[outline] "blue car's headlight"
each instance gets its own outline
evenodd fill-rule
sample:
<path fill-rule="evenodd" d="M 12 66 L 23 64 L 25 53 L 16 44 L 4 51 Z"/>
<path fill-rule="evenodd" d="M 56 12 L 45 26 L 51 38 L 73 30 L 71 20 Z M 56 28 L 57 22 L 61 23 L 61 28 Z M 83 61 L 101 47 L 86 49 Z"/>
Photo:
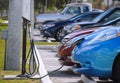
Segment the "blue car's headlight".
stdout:
<path fill-rule="evenodd" d="M 67 42 L 63 45 L 66 46 L 75 45 L 83 41 L 84 39 L 88 34 L 84 34 L 86 35 L 83 35 L 73 38 L 70 40 L 68 41 L 69 40 L 67 39 L 66 39 L 68 42 Z"/>
<path fill-rule="evenodd" d="M 54 24 L 46 24 L 42 26 L 45 30 L 46 29 L 50 27 L 54 27 L 56 25 Z"/>

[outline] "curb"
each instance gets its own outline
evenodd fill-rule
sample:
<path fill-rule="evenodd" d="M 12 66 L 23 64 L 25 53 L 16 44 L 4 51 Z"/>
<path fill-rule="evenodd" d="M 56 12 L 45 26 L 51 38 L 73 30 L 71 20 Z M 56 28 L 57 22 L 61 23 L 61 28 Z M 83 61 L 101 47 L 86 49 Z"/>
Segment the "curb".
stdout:
<path fill-rule="evenodd" d="M 52 52 L 57 52 L 59 47 L 59 45 L 37 45 L 37 47 L 36 45 L 37 49 L 50 50 L 54 51 Z"/>

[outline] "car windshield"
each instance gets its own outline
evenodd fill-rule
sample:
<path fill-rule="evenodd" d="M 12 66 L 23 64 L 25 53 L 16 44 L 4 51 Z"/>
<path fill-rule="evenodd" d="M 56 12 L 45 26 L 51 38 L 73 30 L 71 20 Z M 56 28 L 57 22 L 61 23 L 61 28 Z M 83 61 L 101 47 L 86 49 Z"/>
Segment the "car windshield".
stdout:
<path fill-rule="evenodd" d="M 94 17 L 93 22 L 97 22 L 103 18 L 104 16 L 108 14 L 108 12 L 109 12 L 113 9 L 109 9 L 107 10 L 95 18 Z"/>
<path fill-rule="evenodd" d="M 68 6 L 60 13 L 63 14 L 76 14 L 76 15 L 81 13 L 81 11 L 80 7 Z"/>
<path fill-rule="evenodd" d="M 69 8 L 70 7 L 65 7 L 61 12 L 61 14 L 64 14 Z"/>
<path fill-rule="evenodd" d="M 77 15 L 72 17 L 67 20 L 73 21 L 85 15 L 83 14 L 79 14 Z"/>
<path fill-rule="evenodd" d="M 114 25 L 115 25 L 120 22 L 120 17 L 117 18 L 107 22 L 105 22 L 101 25 L 108 25 L 112 23 Z"/>

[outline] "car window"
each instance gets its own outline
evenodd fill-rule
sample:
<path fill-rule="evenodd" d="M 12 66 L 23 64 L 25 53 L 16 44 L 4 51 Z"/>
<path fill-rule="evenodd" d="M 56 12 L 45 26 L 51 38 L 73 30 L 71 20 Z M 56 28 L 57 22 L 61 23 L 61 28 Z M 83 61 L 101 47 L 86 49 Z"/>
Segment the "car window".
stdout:
<path fill-rule="evenodd" d="M 69 9 L 69 7 L 65 7 L 61 12 L 61 14 L 65 14 L 68 9 Z"/>
<path fill-rule="evenodd" d="M 81 13 L 80 7 L 70 7 L 66 12 L 66 14 L 77 14 Z"/>
<path fill-rule="evenodd" d="M 89 8 L 87 6 L 83 6 L 83 12 L 89 12 Z"/>
<path fill-rule="evenodd" d="M 99 15 L 96 13 L 97 14 L 92 14 L 92 13 L 88 15 L 86 15 L 82 18 L 85 18 L 80 20 L 83 21 L 88 21 L 92 20 Z"/>
<path fill-rule="evenodd" d="M 91 15 L 87 15 L 83 17 L 85 18 L 83 19 L 81 19 L 81 21 L 85 21 L 92 20 L 92 16 Z"/>
<path fill-rule="evenodd" d="M 115 8 L 109 8 L 109 9 L 102 13 L 94 19 L 93 18 L 93 22 L 98 22 L 103 18 L 105 18 L 103 17 L 109 14 L 107 13 L 109 13 Z"/>
<path fill-rule="evenodd" d="M 102 20 L 101 23 L 105 23 L 111 20 L 113 20 L 120 17 L 120 10 L 117 10 L 115 11 L 107 17 Z"/>

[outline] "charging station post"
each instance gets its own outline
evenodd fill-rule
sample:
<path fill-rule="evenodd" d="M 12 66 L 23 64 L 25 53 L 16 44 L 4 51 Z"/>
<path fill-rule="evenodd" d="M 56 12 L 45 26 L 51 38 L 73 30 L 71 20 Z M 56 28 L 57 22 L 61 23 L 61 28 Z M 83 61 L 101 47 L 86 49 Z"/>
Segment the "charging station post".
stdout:
<path fill-rule="evenodd" d="M 23 43 L 22 47 L 23 45 L 22 50 L 22 70 L 21 74 L 24 75 L 25 75 L 26 71 L 26 66 L 25 68 L 26 64 L 26 46 L 27 34 L 26 36 L 27 32 L 27 24 L 28 26 L 27 20 L 23 18 Z"/>
<path fill-rule="evenodd" d="M 22 68 L 21 75 L 18 75 L 18 77 L 28 77 L 28 75 L 26 75 L 26 48 L 27 34 L 27 29 L 29 24 L 28 24 L 30 21 L 30 6 L 31 0 L 24 0 L 23 3 L 23 9 L 22 13 L 23 21 L 23 36 L 22 49 Z"/>

